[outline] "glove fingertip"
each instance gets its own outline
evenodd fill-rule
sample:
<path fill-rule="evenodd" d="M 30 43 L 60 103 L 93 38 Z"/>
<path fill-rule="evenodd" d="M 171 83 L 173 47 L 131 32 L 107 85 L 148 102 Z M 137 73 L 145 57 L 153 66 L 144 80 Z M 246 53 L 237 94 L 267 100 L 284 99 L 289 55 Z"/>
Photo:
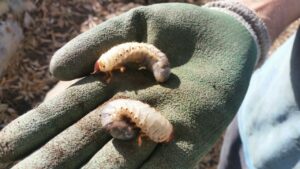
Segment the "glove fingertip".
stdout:
<path fill-rule="evenodd" d="M 64 68 L 56 62 L 58 61 L 54 58 L 58 57 L 54 54 L 54 55 L 51 60 L 50 62 L 49 69 L 50 73 L 55 77 L 61 80 L 67 80 L 63 77 L 65 77 L 65 75 L 61 75 L 61 72 L 65 72 L 61 70 Z"/>
<path fill-rule="evenodd" d="M 57 57 L 58 56 L 54 55 L 50 62 L 49 69 L 50 73 L 56 78 L 60 80 L 72 80 L 72 77 L 67 70 L 64 65 L 57 61 Z"/>
<path fill-rule="evenodd" d="M 87 75 L 91 72 L 93 67 L 91 66 L 94 62 L 90 61 L 92 59 L 85 58 L 85 62 L 76 55 L 80 55 L 82 54 L 77 52 L 73 52 L 72 47 L 68 51 L 68 46 L 64 46 L 55 53 L 52 58 L 50 62 L 49 69 L 50 73 L 55 77 L 60 80 L 72 80 Z M 81 67 L 83 68 L 74 70 L 74 65 L 78 65 L 74 63 L 76 62 L 80 62 L 82 63 Z M 91 63 L 83 63 L 89 61 Z"/>

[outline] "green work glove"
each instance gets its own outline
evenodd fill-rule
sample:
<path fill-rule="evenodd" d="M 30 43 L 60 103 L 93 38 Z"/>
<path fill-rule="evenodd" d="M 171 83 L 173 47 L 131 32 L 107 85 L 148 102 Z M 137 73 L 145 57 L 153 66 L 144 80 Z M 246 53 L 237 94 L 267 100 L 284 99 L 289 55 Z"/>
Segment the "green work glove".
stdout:
<path fill-rule="evenodd" d="M 126 13 L 105 22 L 73 39 L 62 48 L 56 52 L 51 61 L 50 70 L 54 76 L 62 80 L 70 80 L 76 78 L 85 77 L 54 98 L 44 102 L 37 107 L 12 122 L 0 132 L 0 162 L 11 161 L 27 157 L 18 163 L 14 168 L 99 168 L 103 169 L 108 168 L 178 169 L 193 168 L 204 154 L 210 149 L 237 111 L 248 87 L 248 83 L 259 54 L 264 52 L 266 44 L 260 37 L 262 23 L 257 19 L 255 24 L 249 23 L 237 17 L 236 13 L 227 11 L 225 7 L 201 7 L 189 4 L 175 3 L 169 3 L 136 8 Z M 144 138 L 141 148 L 137 144 L 136 139 L 132 141 L 123 141 L 111 138 L 109 134 L 105 132 L 101 125 L 99 112 L 91 111 L 112 97 L 126 97 L 147 103 L 159 110 L 173 124 L 175 137 L 172 142 L 164 144 L 157 144 Z M 160 84 L 156 82 L 151 72 L 144 70 L 128 70 L 124 73 L 114 72 L 110 83 L 105 83 L 104 75 L 90 75 L 95 62 L 101 54 L 113 46 L 122 43 L 132 41 L 145 42 L 153 44 L 167 55 L 172 69 L 169 80 Z"/>

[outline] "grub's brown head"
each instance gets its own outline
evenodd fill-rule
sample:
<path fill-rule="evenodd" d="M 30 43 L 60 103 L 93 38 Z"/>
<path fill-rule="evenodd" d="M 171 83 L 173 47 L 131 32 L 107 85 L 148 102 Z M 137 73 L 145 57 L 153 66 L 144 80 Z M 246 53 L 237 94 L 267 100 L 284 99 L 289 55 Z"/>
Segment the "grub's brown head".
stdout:
<path fill-rule="evenodd" d="M 94 65 L 94 69 L 93 74 L 99 72 L 100 72 L 99 63 L 97 60 Z"/>
<path fill-rule="evenodd" d="M 98 60 L 97 60 L 94 65 L 94 72 L 93 73 L 101 72 L 105 72 L 106 68 L 105 70 L 106 67 L 105 64 Z"/>
<path fill-rule="evenodd" d="M 174 140 L 174 130 L 172 128 L 172 131 L 169 137 L 163 142 L 168 143 L 169 143 Z"/>
<path fill-rule="evenodd" d="M 115 138 L 123 140 L 129 140 L 135 137 L 136 137 L 139 132 L 139 130 L 132 125 L 127 123 L 128 122 L 124 121 L 120 120 L 122 121 L 114 121 L 110 123 L 103 127 L 107 131 Z"/>
<path fill-rule="evenodd" d="M 107 72 L 108 70 L 108 68 L 105 63 L 101 60 L 97 60 L 95 64 L 94 65 L 94 72 L 92 73 L 103 72 Z"/>

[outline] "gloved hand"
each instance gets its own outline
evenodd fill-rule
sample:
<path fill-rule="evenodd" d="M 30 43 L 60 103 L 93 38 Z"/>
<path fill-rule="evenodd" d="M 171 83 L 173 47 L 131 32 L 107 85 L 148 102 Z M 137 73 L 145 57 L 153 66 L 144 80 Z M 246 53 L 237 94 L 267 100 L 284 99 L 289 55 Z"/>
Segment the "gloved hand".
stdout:
<path fill-rule="evenodd" d="M 83 168 L 170 168 L 174 169 L 193 168 L 202 155 L 206 153 L 223 131 L 232 118 L 239 107 L 247 88 L 249 80 L 259 53 L 263 53 L 257 40 L 259 37 L 247 22 L 240 19 L 235 18 L 235 14 L 227 14 L 216 8 L 200 7 L 192 5 L 179 3 L 168 3 L 136 8 L 124 14 L 109 20 L 73 39 L 62 48 L 56 52 L 51 61 L 50 70 L 54 76 L 62 80 L 69 80 L 80 77 L 84 78 L 61 93 L 55 98 L 45 102 L 12 122 L 0 132 L 0 161 L 16 160 L 29 155 L 13 168 L 77 168 L 84 166 Z M 175 137 L 172 142 L 165 144 L 157 144 L 145 139 L 141 147 L 137 146 L 137 141 L 122 141 L 114 139 L 101 128 L 99 112 L 91 111 L 112 97 L 127 97 L 145 102 L 156 108 L 173 124 Z M 170 78 L 166 83 L 158 84 L 149 71 L 128 70 L 124 73 L 114 73 L 110 83 L 105 83 L 102 75 L 89 75 L 93 70 L 93 66 L 100 54 L 117 44 L 131 41 L 141 41 L 153 44 L 168 56 L 172 69 Z"/>

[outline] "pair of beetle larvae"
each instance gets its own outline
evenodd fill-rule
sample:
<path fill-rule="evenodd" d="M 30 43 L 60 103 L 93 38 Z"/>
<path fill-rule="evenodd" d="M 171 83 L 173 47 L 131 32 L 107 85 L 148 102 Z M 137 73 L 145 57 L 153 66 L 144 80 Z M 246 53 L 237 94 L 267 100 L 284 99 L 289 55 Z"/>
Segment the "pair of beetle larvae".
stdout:
<path fill-rule="evenodd" d="M 102 126 L 115 138 L 124 140 L 128 140 L 133 138 L 139 134 L 138 142 L 141 144 L 141 137 L 145 136 L 158 143 L 171 141 L 173 134 L 173 129 L 172 125 L 164 116 L 149 105 L 140 101 L 128 99 L 117 99 L 106 103 L 98 108 L 100 112 Z M 125 69 L 125 65 L 132 62 L 143 66 L 152 71 L 155 78 L 159 83 L 165 82 L 169 78 L 170 72 L 170 65 L 166 55 L 152 44 L 133 42 L 128 42 L 115 46 L 100 56 L 96 62 L 94 68 L 94 73 L 99 72 L 105 72 L 111 77 L 113 70 L 120 70 L 122 73 Z"/>

